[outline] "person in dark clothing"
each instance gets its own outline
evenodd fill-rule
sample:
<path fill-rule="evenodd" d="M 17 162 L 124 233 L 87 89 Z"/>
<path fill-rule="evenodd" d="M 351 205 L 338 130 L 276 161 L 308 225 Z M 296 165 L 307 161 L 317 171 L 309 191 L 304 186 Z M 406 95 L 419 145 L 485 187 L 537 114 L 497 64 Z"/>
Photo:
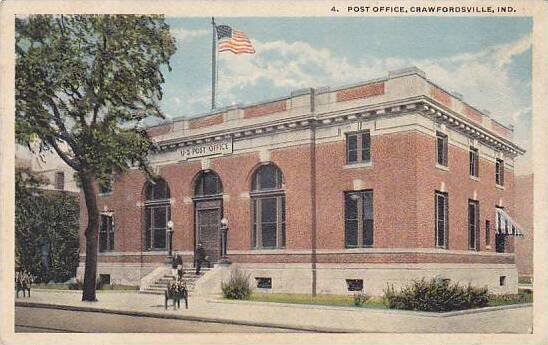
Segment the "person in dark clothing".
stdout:
<path fill-rule="evenodd" d="M 172 263 L 171 267 L 172 271 L 172 275 L 173 277 L 177 277 L 178 270 L 177 269 L 177 264 L 178 266 L 177 259 L 177 255 L 173 255 L 172 259 Z"/>
<path fill-rule="evenodd" d="M 178 254 L 177 254 L 176 258 L 177 268 L 177 276 L 178 280 L 181 280 L 183 275 L 183 263 L 182 256 Z"/>
<path fill-rule="evenodd" d="M 196 275 L 200 274 L 201 265 L 202 266 L 204 262 L 207 262 L 207 266 L 209 269 L 210 264 L 204 248 L 203 247 L 201 243 L 198 243 L 195 254 L 196 266 Z"/>

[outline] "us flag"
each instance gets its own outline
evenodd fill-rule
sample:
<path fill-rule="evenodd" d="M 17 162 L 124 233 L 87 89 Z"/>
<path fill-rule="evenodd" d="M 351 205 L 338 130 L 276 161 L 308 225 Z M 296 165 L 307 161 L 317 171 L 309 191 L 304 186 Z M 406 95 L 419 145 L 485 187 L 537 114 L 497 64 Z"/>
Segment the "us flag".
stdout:
<path fill-rule="evenodd" d="M 230 26 L 226 25 L 217 25 L 216 29 L 218 41 L 218 52 L 231 52 L 235 54 L 254 54 L 255 50 L 249 39 L 245 33 L 239 31 L 233 30 Z"/>

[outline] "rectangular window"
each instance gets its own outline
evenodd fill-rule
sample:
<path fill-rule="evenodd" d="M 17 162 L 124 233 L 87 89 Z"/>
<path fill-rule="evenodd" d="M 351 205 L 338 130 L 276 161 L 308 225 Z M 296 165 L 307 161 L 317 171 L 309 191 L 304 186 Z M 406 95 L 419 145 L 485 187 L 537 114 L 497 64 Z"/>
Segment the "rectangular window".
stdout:
<path fill-rule="evenodd" d="M 111 179 L 109 179 L 99 184 L 99 193 L 102 194 L 107 194 L 112 192 L 112 186 L 113 180 Z"/>
<path fill-rule="evenodd" d="M 167 223 L 170 218 L 170 209 L 169 205 L 157 205 L 155 206 L 146 206 L 145 211 L 145 224 L 146 228 L 145 235 L 145 250 L 160 250 L 166 248 L 166 235 Z"/>
<path fill-rule="evenodd" d="M 111 281 L 111 279 L 110 274 L 99 274 L 99 281 L 103 284 L 110 285 Z"/>
<path fill-rule="evenodd" d="M 256 282 L 256 287 L 262 289 L 272 289 L 272 278 L 268 277 L 257 277 L 255 278 Z"/>
<path fill-rule="evenodd" d="M 252 202 L 253 224 L 253 229 L 252 240 L 255 248 L 280 248 L 285 247 L 285 196 L 281 195 L 254 197 Z"/>
<path fill-rule="evenodd" d="M 60 171 L 55 173 L 55 188 L 58 190 L 64 190 L 65 183 L 64 178 L 64 172 Z"/>
<path fill-rule="evenodd" d="M 447 248 L 448 220 L 448 197 L 447 193 L 437 192 L 435 194 L 435 222 L 436 247 Z"/>
<path fill-rule="evenodd" d="M 100 216 L 99 239 L 99 251 L 101 252 L 110 251 L 114 249 L 114 230 L 113 215 L 101 214 Z"/>
<path fill-rule="evenodd" d="M 373 234 L 374 230 L 373 215 L 373 191 L 361 191 L 357 192 L 345 192 L 345 245 L 347 248 L 356 247 L 363 247 L 372 246 L 374 241 Z"/>
<path fill-rule="evenodd" d="M 479 156 L 478 149 L 473 147 L 470 147 L 469 154 L 469 172 L 470 176 L 478 177 L 479 175 L 479 160 L 478 162 Z"/>
<path fill-rule="evenodd" d="M 437 164 L 444 166 L 448 166 L 448 136 L 440 132 L 436 132 L 437 138 L 437 153 L 436 151 L 437 158 Z"/>
<path fill-rule="evenodd" d="M 478 241 L 479 216 L 479 202 L 474 200 L 469 200 L 468 205 L 468 237 L 469 241 L 468 242 L 470 250 L 479 250 Z"/>
<path fill-rule="evenodd" d="M 346 135 L 346 153 L 347 163 L 350 164 L 355 163 L 370 162 L 371 158 L 371 141 L 370 132 L 368 129 L 367 131 L 355 133 L 350 133 Z"/>
<path fill-rule="evenodd" d="M 505 286 L 506 284 L 506 276 L 499 276 L 499 286 Z"/>
<path fill-rule="evenodd" d="M 346 279 L 347 287 L 347 291 L 352 292 L 359 291 L 363 291 L 363 279 Z"/>
<path fill-rule="evenodd" d="M 490 225 L 490 220 L 486 220 L 485 225 L 485 241 L 486 245 L 490 245 L 490 230 L 491 232 Z"/>
<path fill-rule="evenodd" d="M 503 160 L 499 159 L 496 159 L 495 173 L 496 183 L 497 185 L 502 186 L 504 185 L 504 164 Z"/>

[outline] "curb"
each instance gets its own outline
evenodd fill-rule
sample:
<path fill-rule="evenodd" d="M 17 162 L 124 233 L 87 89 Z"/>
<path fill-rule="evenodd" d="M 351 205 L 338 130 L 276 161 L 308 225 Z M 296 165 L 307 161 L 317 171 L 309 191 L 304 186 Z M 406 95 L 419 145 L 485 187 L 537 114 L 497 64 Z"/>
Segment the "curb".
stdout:
<path fill-rule="evenodd" d="M 505 305 L 454 311 L 446 312 L 430 312 L 394 309 L 370 308 L 365 308 L 321 305 L 299 304 L 272 302 L 250 301 L 235 301 L 231 300 L 209 299 L 208 303 L 242 304 L 250 304 L 274 306 L 283 307 L 328 310 L 346 311 L 362 313 L 367 312 L 391 314 L 409 315 L 427 317 L 448 317 L 471 314 L 472 314 L 502 310 L 524 308 L 533 306 L 533 303 L 526 303 Z"/>
<path fill-rule="evenodd" d="M 14 306 L 51 309 L 104 313 L 140 317 L 147 317 L 167 319 L 183 320 L 201 322 L 206 322 L 237 325 L 274 328 L 280 329 L 320 333 L 356 333 L 360 330 L 353 330 L 322 327 L 285 325 L 265 322 L 248 321 L 227 319 L 202 317 L 189 315 L 178 315 L 153 312 L 136 311 L 116 309 L 110 309 L 102 307 L 97 307 L 77 306 L 57 304 L 52 304 L 36 302 L 30 302 L 16 301 Z"/>

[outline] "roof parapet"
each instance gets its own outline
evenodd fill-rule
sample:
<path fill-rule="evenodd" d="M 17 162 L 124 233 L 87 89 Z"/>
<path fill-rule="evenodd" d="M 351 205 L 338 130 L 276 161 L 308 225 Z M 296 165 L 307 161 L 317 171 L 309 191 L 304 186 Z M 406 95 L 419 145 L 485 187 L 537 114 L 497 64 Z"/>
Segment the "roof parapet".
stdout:
<path fill-rule="evenodd" d="M 388 72 L 388 78 L 392 79 L 395 78 L 405 76 L 413 75 L 415 74 L 421 76 L 421 77 L 426 78 L 426 73 L 422 70 L 419 68 L 415 66 L 411 66 L 411 67 L 404 68 L 391 71 Z"/>

